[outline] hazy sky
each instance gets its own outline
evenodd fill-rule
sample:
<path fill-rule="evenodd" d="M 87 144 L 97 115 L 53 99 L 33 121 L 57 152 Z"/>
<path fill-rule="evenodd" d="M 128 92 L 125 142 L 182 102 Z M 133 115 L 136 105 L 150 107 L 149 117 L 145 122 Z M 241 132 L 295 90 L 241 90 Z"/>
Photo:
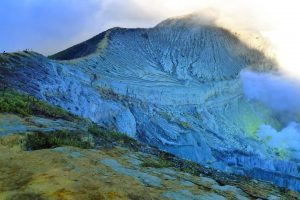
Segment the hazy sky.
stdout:
<path fill-rule="evenodd" d="M 149 27 L 153 26 L 162 20 L 168 17 L 186 14 L 193 12 L 205 12 L 211 9 L 215 10 L 214 16 L 224 21 L 231 21 L 240 28 L 254 28 L 262 32 L 271 39 L 274 45 L 278 50 L 279 57 L 283 64 L 290 67 L 300 66 L 300 62 L 298 58 L 298 48 L 300 45 L 300 29 L 299 25 L 300 13 L 300 6 L 297 0 L 197 0 L 0 0 L 0 51 L 13 51 L 22 50 L 28 48 L 41 53 L 48 55 L 64 49 L 87 39 L 105 30 L 116 26 L 125 27 Z"/>
<path fill-rule="evenodd" d="M 116 26 L 127 27 L 150 27 L 169 17 L 191 13 L 210 6 L 219 7 L 224 7 L 222 0 L 0 0 L 0 51 L 15 51 L 29 48 L 47 55 L 64 49 L 87 39 L 105 30 Z M 243 5 L 234 3 L 235 7 L 231 8 L 230 3 L 226 3 L 226 7 L 236 11 L 240 10 L 240 15 L 245 10 Z M 239 0 L 229 0 L 225 2 L 231 1 L 235 2 Z"/>
<path fill-rule="evenodd" d="M 45 54 L 50 54 L 68 47 L 86 39 L 114 26 L 139 27 L 150 27 L 161 20 L 161 14 L 154 18 L 152 14 L 148 14 L 145 8 L 139 8 L 135 2 L 130 0 L 0 0 L 0 51 L 14 51 L 29 48 Z"/>

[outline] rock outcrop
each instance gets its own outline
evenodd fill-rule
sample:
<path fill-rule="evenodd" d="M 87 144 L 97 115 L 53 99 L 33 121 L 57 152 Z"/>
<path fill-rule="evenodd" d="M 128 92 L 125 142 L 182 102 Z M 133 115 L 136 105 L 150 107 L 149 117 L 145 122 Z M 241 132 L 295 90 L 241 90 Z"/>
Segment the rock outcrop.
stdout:
<path fill-rule="evenodd" d="M 252 102 L 246 99 L 243 93 L 239 75 L 242 70 L 250 68 L 259 71 L 265 71 L 277 67 L 273 61 L 265 57 L 263 53 L 247 46 L 228 30 L 210 25 L 200 25 L 192 17 L 188 17 L 169 19 L 150 29 L 135 29 L 113 28 L 87 41 L 47 58 L 39 54 L 31 52 L 21 52 L 10 54 L 0 54 L 0 73 L 2 81 L 11 87 L 28 93 L 83 117 L 88 118 L 101 125 L 127 134 L 137 139 L 186 159 L 224 171 L 249 176 L 260 179 L 271 181 L 279 185 L 300 191 L 300 176 L 298 162 L 292 158 L 279 156 L 277 152 L 269 147 L 256 136 L 256 132 L 262 124 L 268 124 L 280 128 L 280 122 L 269 108 L 257 102 Z"/>

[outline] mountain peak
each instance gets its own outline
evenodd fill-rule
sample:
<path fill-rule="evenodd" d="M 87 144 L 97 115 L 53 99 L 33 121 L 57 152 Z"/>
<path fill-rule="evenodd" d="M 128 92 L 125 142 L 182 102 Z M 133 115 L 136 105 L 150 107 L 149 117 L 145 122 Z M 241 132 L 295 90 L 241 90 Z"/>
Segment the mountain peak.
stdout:
<path fill-rule="evenodd" d="M 215 26 L 214 21 L 214 19 L 209 17 L 203 16 L 201 14 L 197 13 L 194 13 L 190 14 L 179 16 L 169 18 L 159 23 L 156 27 L 173 26 L 179 26 L 177 27 L 184 26 L 191 26 L 189 27 L 198 26 L 204 26 L 206 25 Z"/>
<path fill-rule="evenodd" d="M 110 64 L 104 64 L 102 59 L 98 60 L 97 65 L 106 66 L 114 65 L 118 67 L 120 72 L 126 69 L 135 67 L 142 68 L 146 71 L 150 68 L 154 68 L 175 77 L 176 79 L 185 81 L 190 80 L 204 81 L 227 80 L 235 78 L 243 68 L 252 66 L 260 70 L 268 69 L 275 65 L 272 61 L 265 57 L 261 52 L 249 47 L 245 44 L 236 36 L 226 29 L 214 26 L 210 23 L 201 21 L 199 16 L 195 14 L 172 18 L 163 21 L 153 28 L 145 29 L 132 29 L 114 28 L 100 34 L 84 42 L 49 57 L 58 60 L 68 60 L 92 57 L 98 57 L 92 59 L 98 59 L 103 56 L 110 59 Z"/>
<path fill-rule="evenodd" d="M 257 140 L 257 132 L 262 124 L 268 124 L 274 127 L 279 127 L 282 123 L 270 110 L 268 106 L 248 100 L 243 93 L 243 88 L 240 78 L 241 71 L 249 68 L 266 71 L 275 66 L 274 62 L 266 57 L 264 53 L 248 46 L 230 31 L 207 23 L 201 23 L 193 14 L 182 17 L 168 19 L 150 29 L 134 29 L 116 28 L 108 30 L 86 41 L 50 57 L 51 59 L 31 54 L 16 53 L 12 54 L 0 54 L 1 64 L 0 68 L 1 82 L 19 91 L 23 91 L 48 102 L 59 106 L 75 114 L 88 119 L 106 128 L 120 132 L 174 154 L 201 164 L 207 165 L 227 172 L 240 174 L 270 181 L 300 191 L 299 182 L 300 173 L 297 169 L 297 161 L 282 156 L 277 150 L 265 145 L 265 141 Z"/>

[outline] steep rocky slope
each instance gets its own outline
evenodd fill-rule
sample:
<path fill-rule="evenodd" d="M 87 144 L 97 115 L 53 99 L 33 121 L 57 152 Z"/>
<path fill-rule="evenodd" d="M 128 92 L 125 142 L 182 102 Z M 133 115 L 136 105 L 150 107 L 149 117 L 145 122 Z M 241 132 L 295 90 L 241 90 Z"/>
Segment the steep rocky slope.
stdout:
<path fill-rule="evenodd" d="M 182 160 L 169 154 L 139 143 L 120 133 L 113 133 L 91 124 L 91 122 L 72 117 L 68 120 L 57 117 L 47 117 L 37 113 L 26 116 L 0 112 L 0 200 L 44 200 L 85 199 L 89 200 L 116 199 L 179 199 L 258 199 L 285 199 L 290 200 L 299 198 L 298 194 L 286 189 L 279 188 L 269 183 L 262 182 L 243 177 L 230 175 L 208 168 L 202 167 L 191 162 Z M 20 104 L 16 107 L 20 108 Z"/>
<path fill-rule="evenodd" d="M 182 17 L 167 20 L 150 29 L 127 29 L 117 28 L 111 29 L 87 41 L 48 58 L 33 52 L 21 52 L 10 54 L 1 54 L 0 59 L 1 66 L 0 71 L 2 82 L 13 88 L 26 92 L 38 98 L 60 106 L 73 113 L 89 119 L 107 128 L 116 130 L 127 134 L 132 137 L 184 158 L 228 172 L 249 176 L 260 179 L 271 181 L 279 185 L 300 191 L 299 172 L 298 160 L 289 156 L 289 150 L 272 149 L 256 136 L 256 132 L 262 124 L 268 124 L 281 129 L 281 123 L 267 106 L 247 100 L 244 96 L 238 74 L 244 69 L 250 69 L 258 71 L 264 71 L 276 68 L 276 64 L 269 59 L 265 57 L 263 53 L 248 47 L 233 34 L 225 29 L 209 25 L 201 25 L 194 20 L 193 16 Z"/>

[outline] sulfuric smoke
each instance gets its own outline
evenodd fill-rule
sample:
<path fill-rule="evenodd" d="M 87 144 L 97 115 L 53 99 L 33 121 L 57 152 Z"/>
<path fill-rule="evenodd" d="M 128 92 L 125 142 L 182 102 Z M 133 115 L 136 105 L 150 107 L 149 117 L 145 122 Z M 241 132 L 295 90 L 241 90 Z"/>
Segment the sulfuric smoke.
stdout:
<path fill-rule="evenodd" d="M 300 151 L 300 125 L 297 121 L 297 116 L 299 116 L 300 110 L 300 84 L 298 80 L 290 78 L 282 74 L 268 73 L 258 73 L 246 70 L 241 72 L 240 76 L 243 86 L 245 96 L 250 100 L 258 101 L 268 106 L 283 119 L 289 119 L 283 123 L 286 124 L 285 128 L 279 131 L 267 124 L 261 125 L 260 129 L 257 132 L 258 137 L 264 141 L 272 148 L 282 149 L 287 150 L 288 148 L 291 152 Z M 293 156 L 300 157 L 300 155 L 293 153 Z"/>

